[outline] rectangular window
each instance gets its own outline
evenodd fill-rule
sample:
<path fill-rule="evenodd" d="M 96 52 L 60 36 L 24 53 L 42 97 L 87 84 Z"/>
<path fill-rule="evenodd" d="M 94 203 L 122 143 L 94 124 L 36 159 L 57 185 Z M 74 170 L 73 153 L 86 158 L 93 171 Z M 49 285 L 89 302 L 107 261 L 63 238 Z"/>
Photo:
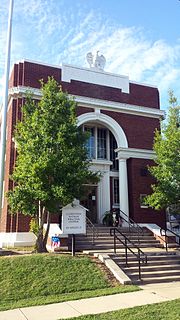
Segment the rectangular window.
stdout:
<path fill-rule="evenodd" d="M 113 204 L 115 205 L 119 204 L 119 179 L 115 178 L 113 180 Z"/>
<path fill-rule="evenodd" d="M 145 198 L 147 197 L 147 194 L 140 194 L 140 207 L 143 208 L 148 208 L 148 206 L 145 202 Z"/>
<path fill-rule="evenodd" d="M 106 140 L 107 130 L 102 128 L 98 128 L 97 131 L 97 158 L 100 159 L 107 159 L 107 153 Z"/>
<path fill-rule="evenodd" d="M 119 169 L 119 161 L 115 158 L 117 157 L 117 153 L 113 150 L 117 149 L 117 143 L 112 133 L 110 131 L 110 159 L 113 163 L 111 167 L 111 170 L 118 171 Z"/>
<path fill-rule="evenodd" d="M 89 133 L 89 137 L 86 145 L 88 158 L 90 159 L 94 159 L 95 157 L 95 129 L 92 127 L 86 127 L 83 129 Z"/>

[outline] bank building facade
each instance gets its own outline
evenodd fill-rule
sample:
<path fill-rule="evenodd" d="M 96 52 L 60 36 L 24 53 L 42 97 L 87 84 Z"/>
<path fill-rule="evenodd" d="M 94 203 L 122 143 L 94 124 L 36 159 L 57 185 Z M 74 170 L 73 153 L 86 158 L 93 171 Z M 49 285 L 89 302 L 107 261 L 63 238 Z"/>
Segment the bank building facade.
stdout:
<path fill-rule="evenodd" d="M 9 177 L 13 170 L 17 153 L 13 135 L 13 129 L 17 121 L 21 119 L 21 108 L 24 102 L 27 89 L 32 91 L 34 99 L 41 100 L 40 79 L 47 81 L 48 76 L 52 76 L 62 87 L 63 91 L 67 91 L 69 95 L 73 96 L 78 105 L 77 110 L 78 126 L 89 132 L 89 139 L 87 145 L 88 156 L 91 161 L 91 170 L 102 172 L 100 182 L 88 186 L 88 193 L 82 204 L 89 209 L 88 216 L 93 223 L 101 223 L 105 212 L 114 209 L 119 209 L 128 217 L 132 218 L 135 222 L 156 224 L 161 227 L 165 226 L 165 212 L 157 211 L 145 205 L 143 200 L 145 196 L 151 192 L 151 185 L 155 181 L 148 171 L 147 167 L 153 165 L 154 154 L 153 149 L 154 131 L 160 128 L 160 122 L 164 116 L 164 112 L 160 110 L 159 93 L 157 87 L 131 81 L 128 77 L 104 71 L 105 58 L 97 52 L 96 59 L 90 51 L 87 55 L 88 68 L 64 64 L 60 67 L 27 60 L 14 64 L 9 81 L 9 100 L 7 120 L 7 135 L 4 192 L 7 192 L 13 185 Z M 19 213 L 12 215 L 8 212 L 8 203 L 4 195 L 0 224 L 0 232 L 7 233 L 29 232 L 29 222 L 30 218 Z"/>

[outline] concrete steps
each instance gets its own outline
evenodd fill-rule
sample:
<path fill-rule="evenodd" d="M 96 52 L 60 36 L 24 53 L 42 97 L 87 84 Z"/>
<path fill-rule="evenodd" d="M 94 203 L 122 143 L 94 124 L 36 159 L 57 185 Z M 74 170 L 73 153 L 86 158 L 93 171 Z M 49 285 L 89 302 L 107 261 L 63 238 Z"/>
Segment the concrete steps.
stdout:
<path fill-rule="evenodd" d="M 96 250 L 102 250 L 113 249 L 114 245 L 114 241 L 112 236 L 110 236 L 110 228 L 101 226 L 96 228 L 98 235 L 99 236 L 95 238 L 94 243 L 92 243 L 92 234 L 89 230 L 86 235 L 87 236 L 83 235 L 76 236 L 76 250 L 91 250 L 89 249 Z M 131 241 L 127 244 L 133 249 L 133 245 L 138 246 L 142 248 L 151 247 L 162 248 L 162 244 L 157 240 L 154 237 L 151 232 L 145 229 L 144 234 L 139 236 L 139 241 L 138 238 L 138 233 L 134 230 L 130 232 L 129 233 L 129 228 L 120 228 L 119 230 Z M 119 249 L 123 249 L 124 247 L 123 243 L 119 242 L 117 242 L 117 248 Z M 120 235 L 119 234 L 119 238 L 123 241 L 124 237 Z"/>
<path fill-rule="evenodd" d="M 76 250 L 80 251 L 85 250 L 104 250 L 113 249 L 113 241 L 112 243 L 102 242 L 95 243 L 94 245 L 90 243 L 81 243 L 81 244 L 76 242 Z M 155 242 L 153 243 L 146 243 L 142 244 L 141 242 L 140 247 L 141 249 L 146 248 L 162 248 L 162 245 Z M 118 251 L 119 250 L 125 249 L 124 248 L 123 244 L 118 244 L 117 247 Z M 131 248 L 135 247 L 131 244 L 129 244 L 129 247 Z M 134 242 L 134 245 L 138 245 L 138 243 Z"/>
<path fill-rule="evenodd" d="M 174 252 L 168 253 L 157 252 L 155 253 L 151 252 L 150 254 L 147 254 L 147 264 L 141 264 L 141 280 L 139 280 L 138 263 L 135 256 L 128 254 L 128 261 L 127 266 L 125 260 L 125 254 L 115 255 L 111 255 L 111 259 L 118 265 L 131 280 L 135 284 L 141 283 L 145 284 L 163 282 L 180 281 L 180 255 L 178 255 Z"/>
<path fill-rule="evenodd" d="M 129 283 L 140 284 L 146 284 L 162 282 L 180 281 L 180 253 L 179 255 L 171 248 L 167 253 L 164 248 L 148 229 L 144 229 L 143 235 L 140 235 L 138 241 L 138 234 L 135 229 L 130 233 L 128 228 L 120 228 L 119 230 L 129 239 L 128 246 L 133 249 L 134 252 L 137 252 L 136 246 L 140 247 L 143 252 L 147 255 L 147 264 L 141 262 L 141 280 L 139 280 L 139 269 L 137 257 L 128 251 L 128 263 L 126 266 L 125 257 L 125 248 L 123 244 L 117 241 L 117 254 L 113 254 L 114 242 L 113 237 L 110 236 L 110 228 L 101 226 L 97 228 L 98 234 L 98 238 L 95 239 L 94 244 L 92 244 L 92 234 L 88 232 L 86 236 L 79 236 L 76 240 L 76 247 L 80 250 L 87 250 L 97 252 L 97 256 L 105 256 L 104 263 L 108 263 L 110 265 L 110 269 L 114 274 L 118 273 L 118 267 L 123 279 L 123 273 L 126 280 L 121 279 L 123 284 L 128 279 Z M 118 237 L 122 240 L 125 239 L 119 233 Z M 99 254 L 101 250 L 102 254 Z"/>

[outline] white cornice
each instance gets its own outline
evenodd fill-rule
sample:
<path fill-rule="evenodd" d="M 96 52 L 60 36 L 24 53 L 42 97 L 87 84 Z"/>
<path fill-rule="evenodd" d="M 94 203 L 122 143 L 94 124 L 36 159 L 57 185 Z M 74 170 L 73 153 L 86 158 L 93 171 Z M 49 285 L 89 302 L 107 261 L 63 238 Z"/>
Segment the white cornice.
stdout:
<path fill-rule="evenodd" d="M 21 97 L 19 98 L 25 97 L 28 92 L 31 92 L 33 94 L 33 98 L 41 99 L 40 98 L 42 97 L 42 93 L 40 89 L 33 88 L 31 87 L 22 86 L 19 86 L 15 87 L 11 87 L 8 92 L 9 92 L 9 96 L 13 96 L 15 98 Z"/>
<path fill-rule="evenodd" d="M 92 159 L 92 161 L 90 163 L 90 167 L 92 171 L 108 172 L 110 171 L 110 166 L 113 164 L 112 161 L 105 160 L 101 159 L 101 160 L 96 159 Z"/>
<path fill-rule="evenodd" d="M 159 109 L 146 107 L 134 105 L 123 103 L 105 100 L 98 99 L 74 95 L 75 101 L 77 101 L 81 106 L 95 108 L 112 111 L 130 114 L 148 117 L 155 118 L 164 118 L 165 114 L 165 112 Z"/>
<path fill-rule="evenodd" d="M 113 73 L 98 69 L 97 68 L 95 69 L 87 67 L 81 67 L 76 65 L 64 64 L 63 62 L 62 67 L 65 67 L 72 68 L 79 70 L 84 70 L 89 72 L 89 71 L 94 73 L 95 71 L 95 73 L 104 74 L 116 77 L 118 78 L 118 77 L 126 79 L 129 79 L 129 77 L 124 75 L 121 75 Z"/>
<path fill-rule="evenodd" d="M 109 166 L 113 164 L 113 162 L 109 160 L 101 159 L 92 159 L 90 163 L 93 165 L 108 165 Z"/>
<path fill-rule="evenodd" d="M 71 83 L 70 82 L 73 80 L 89 83 L 94 84 L 120 89 L 123 92 L 129 94 L 129 78 L 126 76 L 124 76 L 107 72 L 101 70 L 90 68 L 85 68 L 64 64 L 62 66 L 62 81 Z"/>
<path fill-rule="evenodd" d="M 70 95 L 70 97 L 74 97 L 75 100 L 79 105 L 83 107 L 87 107 L 99 109 L 106 110 L 123 113 L 141 116 L 160 119 L 164 119 L 165 117 L 165 113 L 163 110 L 159 110 L 159 109 L 140 106 L 123 103 L 106 100 L 99 99 L 74 95 Z M 39 89 L 34 88 L 30 87 L 19 86 L 17 87 L 13 87 L 9 89 L 9 95 L 15 97 L 24 97 L 28 91 L 32 92 L 34 98 L 36 99 L 40 99 L 42 95 L 41 90 Z"/>
<path fill-rule="evenodd" d="M 22 59 L 18 61 L 16 61 L 16 64 L 22 63 L 26 63 L 27 62 L 32 64 L 36 64 L 40 66 L 44 66 L 56 68 L 61 69 L 61 66 L 59 65 L 47 63 L 45 62 L 35 61 L 28 59 Z"/>
<path fill-rule="evenodd" d="M 134 80 L 130 80 L 131 85 L 132 84 L 136 84 L 142 86 L 150 87 L 153 88 L 158 89 L 158 86 L 147 83 L 135 81 Z"/>
<path fill-rule="evenodd" d="M 121 159 L 135 158 L 142 159 L 147 159 L 154 160 L 156 156 L 154 151 L 152 150 L 145 149 L 129 148 L 121 148 L 121 147 L 119 148 L 114 151 L 118 153 L 118 157 L 116 158 Z"/>

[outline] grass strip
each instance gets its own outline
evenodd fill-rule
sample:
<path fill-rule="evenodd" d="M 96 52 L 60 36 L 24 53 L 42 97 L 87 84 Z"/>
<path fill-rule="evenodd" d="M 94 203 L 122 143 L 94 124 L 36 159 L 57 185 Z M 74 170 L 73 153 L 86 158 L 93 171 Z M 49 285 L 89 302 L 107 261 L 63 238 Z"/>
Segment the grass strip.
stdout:
<path fill-rule="evenodd" d="M 77 319 L 80 320 L 128 320 L 180 320 L 180 299 L 176 299 L 176 300 L 148 305 L 135 307 L 127 309 L 123 309 L 116 311 L 105 313 L 94 315 L 90 315 L 77 317 L 73 318 L 69 318 L 69 320 Z"/>

